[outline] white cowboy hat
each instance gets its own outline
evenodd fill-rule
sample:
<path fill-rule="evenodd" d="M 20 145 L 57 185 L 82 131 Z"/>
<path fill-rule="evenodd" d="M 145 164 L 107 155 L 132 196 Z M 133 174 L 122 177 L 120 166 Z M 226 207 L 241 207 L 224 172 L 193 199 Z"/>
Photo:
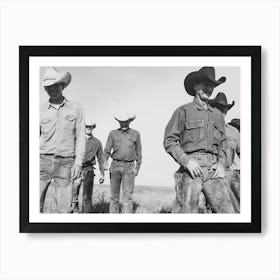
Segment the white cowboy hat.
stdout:
<path fill-rule="evenodd" d="M 132 121 L 136 118 L 135 114 L 128 114 L 126 115 L 115 115 L 114 118 L 118 121 Z"/>
<path fill-rule="evenodd" d="M 88 118 L 85 122 L 85 126 L 87 126 L 95 128 L 96 127 L 96 123 L 91 120 L 88 120 Z"/>
<path fill-rule="evenodd" d="M 49 86 L 60 83 L 63 85 L 63 88 L 67 87 L 70 84 L 71 80 L 71 74 L 68 72 L 62 72 L 60 73 L 53 67 L 46 69 L 43 79 L 43 86 Z"/>

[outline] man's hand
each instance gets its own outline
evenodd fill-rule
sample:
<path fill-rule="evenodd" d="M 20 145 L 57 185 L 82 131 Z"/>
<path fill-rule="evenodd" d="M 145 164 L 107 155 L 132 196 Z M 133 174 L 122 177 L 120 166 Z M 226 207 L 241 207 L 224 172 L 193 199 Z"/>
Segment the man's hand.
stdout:
<path fill-rule="evenodd" d="M 225 170 L 223 165 L 219 163 L 217 163 L 213 165 L 210 171 L 211 172 L 213 170 L 215 170 L 214 174 L 212 175 L 212 179 L 216 179 L 219 178 L 223 179 L 225 176 Z"/>
<path fill-rule="evenodd" d="M 192 178 L 199 177 L 201 174 L 202 176 L 202 170 L 200 166 L 197 162 L 197 161 L 191 158 L 190 158 L 186 166 L 186 167 L 189 171 L 191 174 Z"/>
<path fill-rule="evenodd" d="M 109 168 L 109 166 L 108 161 L 105 161 L 103 165 L 103 169 L 106 170 L 110 169 Z"/>
<path fill-rule="evenodd" d="M 80 177 L 81 176 L 81 172 L 82 168 L 80 165 L 74 164 L 71 170 L 71 178 L 74 180 Z"/>
<path fill-rule="evenodd" d="M 101 174 L 99 179 L 99 183 L 102 184 L 103 184 L 104 180 L 104 176 L 105 175 Z"/>

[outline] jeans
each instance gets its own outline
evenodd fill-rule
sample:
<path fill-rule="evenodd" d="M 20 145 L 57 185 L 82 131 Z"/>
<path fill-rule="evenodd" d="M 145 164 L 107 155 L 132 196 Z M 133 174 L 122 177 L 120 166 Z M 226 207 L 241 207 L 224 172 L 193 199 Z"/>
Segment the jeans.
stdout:
<path fill-rule="evenodd" d="M 213 179 L 211 178 L 214 172 L 210 169 L 217 161 L 216 157 L 211 154 L 195 154 L 191 155 L 200 165 L 203 173 L 200 177 L 192 178 L 188 170 L 182 167 L 176 172 L 174 176 L 176 184 L 175 183 L 176 197 L 173 212 L 188 213 L 199 213 L 199 209 L 200 193 L 203 192 L 207 202 L 210 206 L 213 213 L 234 213 L 233 206 L 227 189 L 222 179 Z"/>
<path fill-rule="evenodd" d="M 73 185 L 71 179 L 71 169 L 74 163 L 74 158 L 70 157 L 65 158 L 52 155 L 40 155 L 40 212 L 42 213 L 44 210 L 44 204 L 48 188 L 51 182 L 54 183 L 55 191 L 55 212 L 60 213 L 71 213 L 72 191 L 72 187 Z"/>
<path fill-rule="evenodd" d="M 123 196 L 122 199 L 122 209 L 121 209 L 123 213 L 133 213 L 133 201 L 132 199 L 134 188 L 135 173 L 134 172 L 134 162 L 120 162 L 114 161 L 111 163 L 110 170 L 111 196 L 110 201 L 110 213 L 119 213 L 120 211 L 119 196 L 120 198 L 120 187 L 122 183 Z"/>
<path fill-rule="evenodd" d="M 236 170 L 226 170 L 225 178 L 224 180 L 229 192 L 230 196 L 234 209 L 235 213 L 240 213 L 240 175 L 238 171 Z"/>
<path fill-rule="evenodd" d="M 81 213 L 90 213 L 92 210 L 92 197 L 94 182 L 94 170 L 92 166 L 82 168 L 82 172 L 81 179 L 74 182 L 73 189 L 73 207 L 78 207 L 78 197 L 81 185 L 83 184 L 82 203 Z"/>

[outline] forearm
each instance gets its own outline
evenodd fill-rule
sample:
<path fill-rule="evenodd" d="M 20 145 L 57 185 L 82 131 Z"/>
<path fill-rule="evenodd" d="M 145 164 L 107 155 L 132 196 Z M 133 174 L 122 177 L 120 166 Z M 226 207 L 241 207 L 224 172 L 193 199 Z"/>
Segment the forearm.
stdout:
<path fill-rule="evenodd" d="M 178 164 L 184 167 L 186 167 L 190 159 L 190 155 L 189 157 L 180 146 L 178 143 L 177 143 L 172 146 L 170 146 L 167 150 L 166 148 L 167 153 L 169 153 L 174 159 Z"/>

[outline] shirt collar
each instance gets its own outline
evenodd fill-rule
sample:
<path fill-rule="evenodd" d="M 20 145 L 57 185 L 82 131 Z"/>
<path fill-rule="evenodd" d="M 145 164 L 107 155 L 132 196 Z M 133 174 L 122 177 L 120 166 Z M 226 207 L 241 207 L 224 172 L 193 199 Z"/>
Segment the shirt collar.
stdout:
<path fill-rule="evenodd" d="M 117 129 L 122 133 L 128 133 L 130 131 L 130 127 L 126 130 L 122 130 L 121 128 Z"/>
<path fill-rule="evenodd" d="M 64 96 L 64 99 L 62 103 L 60 104 L 56 104 L 60 106 L 57 108 L 64 107 L 62 106 L 67 105 L 68 101 Z M 55 104 L 50 103 L 50 100 L 48 103 L 48 109 L 51 107 L 57 109 L 54 105 Z"/>
<path fill-rule="evenodd" d="M 196 97 L 195 99 L 194 97 L 193 101 L 193 105 L 199 110 L 203 110 L 210 109 L 208 110 L 213 111 L 213 107 L 212 107 L 208 104 L 207 103 L 207 108 L 206 108 L 200 103 L 199 102 Z"/>

